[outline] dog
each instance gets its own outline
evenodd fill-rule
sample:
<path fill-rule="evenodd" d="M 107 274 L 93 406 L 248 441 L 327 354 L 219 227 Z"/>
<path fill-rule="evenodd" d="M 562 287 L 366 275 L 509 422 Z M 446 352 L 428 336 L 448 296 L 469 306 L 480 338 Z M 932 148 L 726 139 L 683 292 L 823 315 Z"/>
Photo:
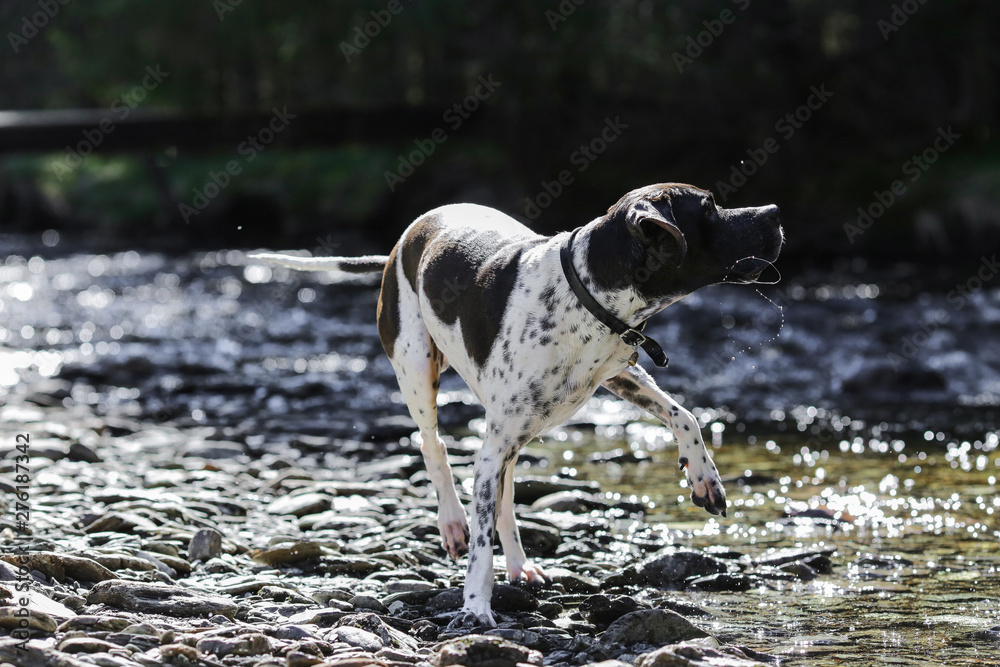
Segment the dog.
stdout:
<path fill-rule="evenodd" d="M 723 282 L 750 283 L 777 259 L 784 240 L 777 206 L 721 209 L 710 192 L 687 184 L 661 183 L 628 192 L 602 216 L 571 232 L 542 237 L 497 209 L 471 204 L 446 205 L 418 217 L 387 256 L 308 258 L 269 253 L 253 254 L 250 258 L 296 269 L 383 272 L 377 315 L 378 332 L 420 436 L 421 451 L 439 503 L 439 527 L 445 551 L 456 559 L 469 552 L 463 607 L 452 625 L 497 625 L 491 609 L 494 531 L 498 533 L 510 579 L 541 585 L 546 580 L 542 568 L 528 560 L 520 540 L 514 512 L 513 479 L 518 451 L 535 437 L 565 421 L 602 386 L 657 417 L 674 433 L 694 504 L 716 515 L 726 513 L 726 494 L 693 415 L 668 396 L 636 362 L 640 345 L 660 367 L 667 364 L 663 350 L 641 332 L 646 319 L 701 287 Z M 450 364 L 486 408 L 486 436 L 475 458 L 470 527 L 456 490 L 444 443 L 439 439 L 436 401 L 440 375 Z"/>

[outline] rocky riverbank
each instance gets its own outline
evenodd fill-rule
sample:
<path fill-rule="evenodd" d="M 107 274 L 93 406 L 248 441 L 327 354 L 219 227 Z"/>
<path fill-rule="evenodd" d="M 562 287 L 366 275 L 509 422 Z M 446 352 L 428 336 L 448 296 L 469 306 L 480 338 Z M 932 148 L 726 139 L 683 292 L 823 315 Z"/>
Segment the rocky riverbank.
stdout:
<path fill-rule="evenodd" d="M 779 590 L 830 571 L 830 551 L 805 549 L 752 556 L 728 549 L 693 549 L 684 545 L 681 533 L 644 521 L 642 501 L 602 493 L 596 484 L 524 473 L 516 489 L 526 549 L 548 569 L 552 585 L 537 589 L 498 583 L 493 594 L 500 627 L 461 632 L 447 628 L 461 604 L 462 563 L 449 562 L 439 545 L 433 495 L 416 448 L 332 468 L 305 468 L 286 456 L 253 452 L 245 443 L 222 440 L 214 430 L 91 415 L 80 407 L 63 407 L 37 393 L 0 409 L 12 445 L 3 465 L 3 552 L 0 576 L 0 662 L 20 667 L 94 665 L 117 667 L 164 665 L 389 665 L 577 665 L 609 661 L 643 665 L 746 665 L 776 662 L 772 657 L 716 639 L 719 620 L 712 611 L 684 601 L 682 591 Z M 14 494 L 15 433 L 29 435 L 29 458 L 20 472 L 29 485 L 20 506 Z M 470 453 L 455 442 L 455 463 L 470 463 Z M 31 640 L 21 641 L 26 618 Z"/>

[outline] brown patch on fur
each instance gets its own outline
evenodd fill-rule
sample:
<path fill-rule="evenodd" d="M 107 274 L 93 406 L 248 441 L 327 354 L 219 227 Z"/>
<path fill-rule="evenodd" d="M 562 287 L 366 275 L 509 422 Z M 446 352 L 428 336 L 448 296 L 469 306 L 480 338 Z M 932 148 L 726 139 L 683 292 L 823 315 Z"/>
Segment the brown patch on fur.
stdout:
<path fill-rule="evenodd" d="M 397 277 L 396 262 L 397 251 L 399 244 L 391 252 L 383 273 L 382 284 L 377 309 L 377 326 L 380 339 L 388 356 L 393 359 L 394 345 L 400 333 L 399 288 Z"/>
<path fill-rule="evenodd" d="M 440 222 L 437 215 L 423 216 L 412 225 L 405 237 L 400 254 L 404 275 L 413 290 L 417 292 L 417 279 L 419 272 L 419 265 L 428 244 L 437 233 L 440 227 Z"/>

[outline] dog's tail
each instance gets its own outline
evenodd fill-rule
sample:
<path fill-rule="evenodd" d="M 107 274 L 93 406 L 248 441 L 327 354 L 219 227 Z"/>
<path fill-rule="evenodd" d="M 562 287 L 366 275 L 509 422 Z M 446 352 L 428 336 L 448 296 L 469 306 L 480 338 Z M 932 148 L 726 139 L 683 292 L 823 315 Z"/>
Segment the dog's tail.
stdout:
<path fill-rule="evenodd" d="M 275 253 L 250 253 L 247 258 L 269 264 L 278 265 L 298 270 L 311 271 L 327 271 L 336 270 L 358 274 L 374 273 L 383 271 L 389 260 L 388 256 L 373 255 L 356 257 L 307 257 Z"/>

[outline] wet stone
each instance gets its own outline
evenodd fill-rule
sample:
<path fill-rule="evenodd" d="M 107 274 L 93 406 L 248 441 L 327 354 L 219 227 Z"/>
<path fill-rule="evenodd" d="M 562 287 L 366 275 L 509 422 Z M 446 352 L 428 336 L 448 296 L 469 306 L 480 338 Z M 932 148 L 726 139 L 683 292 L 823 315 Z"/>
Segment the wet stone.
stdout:
<path fill-rule="evenodd" d="M 531 630 L 519 628 L 497 628 L 484 633 L 490 636 L 495 636 L 509 640 L 527 648 L 540 651 L 544 651 L 548 649 L 550 644 L 543 635 L 538 632 Z"/>
<path fill-rule="evenodd" d="M 133 612 L 162 614 L 170 616 L 203 616 L 209 614 L 219 614 L 231 619 L 236 613 L 238 606 L 227 598 L 200 593 L 177 586 L 118 580 L 102 582 L 92 588 L 87 598 L 89 604 L 103 604 Z"/>
<path fill-rule="evenodd" d="M 69 446 L 68 456 L 69 460 L 73 461 L 91 463 L 98 463 L 102 461 L 101 456 L 92 448 L 80 442 L 74 442 Z"/>
<path fill-rule="evenodd" d="M 445 667 L 449 665 L 462 665 L 466 667 L 516 667 L 521 663 L 536 665 L 542 665 L 542 654 L 511 641 L 497 637 L 473 634 L 447 641 L 434 654 L 431 661 L 436 667 Z"/>
<path fill-rule="evenodd" d="M 189 543 L 188 550 L 188 558 L 191 562 L 200 561 L 206 562 L 213 558 L 221 557 L 222 551 L 222 533 L 213 528 L 201 528 L 194 533 Z"/>
<path fill-rule="evenodd" d="M 589 593 L 593 594 L 600 592 L 600 583 L 596 580 L 590 577 L 575 573 L 564 567 L 549 567 L 545 569 L 546 577 L 551 583 L 560 587 L 568 593 Z"/>
<path fill-rule="evenodd" d="M 58 650 L 67 653 L 92 653 L 107 652 L 120 648 L 120 645 L 94 638 L 88 637 L 72 637 L 63 640 L 58 646 Z"/>
<path fill-rule="evenodd" d="M 245 450 L 244 446 L 238 443 L 224 441 L 202 440 L 197 440 L 188 443 L 181 448 L 181 456 L 186 457 L 195 457 L 207 459 L 231 459 L 243 455 Z"/>
<path fill-rule="evenodd" d="M 352 598 L 349 602 L 356 610 L 366 610 L 373 611 L 380 614 L 389 614 L 388 608 L 378 599 L 367 595 L 359 595 Z"/>
<path fill-rule="evenodd" d="M 401 580 L 389 581 L 386 585 L 388 594 L 398 593 L 429 591 L 436 589 L 434 584 L 428 581 L 418 580 L 403 579 Z"/>
<path fill-rule="evenodd" d="M 563 478 L 536 476 L 529 475 L 515 479 L 515 498 L 518 503 L 527 504 L 532 504 L 543 497 L 561 492 L 574 491 L 595 494 L 600 492 L 600 487 L 596 482 L 573 480 Z"/>
<path fill-rule="evenodd" d="M 639 656 L 635 662 L 635 667 L 763 667 L 777 663 L 776 659 L 766 662 L 761 662 L 750 657 L 740 649 L 731 647 L 725 647 L 719 648 L 691 643 L 662 647 L 654 651 Z"/>
<path fill-rule="evenodd" d="M 12 564 L 41 572 L 51 579 L 62 582 L 69 578 L 80 581 L 100 582 L 119 578 L 115 574 L 92 559 L 64 554 L 40 551 L 27 554 L 26 556 L 4 556 L 0 558 Z"/>
<path fill-rule="evenodd" d="M 649 607 L 629 596 L 623 595 L 592 595 L 580 605 L 580 610 L 586 620 L 596 626 L 607 626 L 625 614 Z"/>
<path fill-rule="evenodd" d="M 690 589 L 708 591 L 744 591 L 749 590 L 754 587 L 754 579 L 748 576 L 741 574 L 719 573 L 703 577 L 699 577 L 691 580 L 687 584 Z"/>
<path fill-rule="evenodd" d="M 28 630 L 44 633 L 53 633 L 57 630 L 58 624 L 54 618 L 44 612 L 29 612 L 26 616 L 24 608 L 17 606 L 1 606 L 0 611 L 0 629 L 13 630 L 25 627 L 21 624 L 26 622 Z"/>
<path fill-rule="evenodd" d="M 614 621 L 600 638 L 604 644 L 636 645 L 659 645 L 684 641 L 709 635 L 676 612 L 660 609 L 647 609 L 628 613 Z"/>
<path fill-rule="evenodd" d="M 349 626 L 336 628 L 324 637 L 328 641 L 340 641 L 368 652 L 373 653 L 384 647 L 384 643 L 378 635 L 360 628 Z"/>
<path fill-rule="evenodd" d="M 269 513 L 281 515 L 288 514 L 300 517 L 322 513 L 330 509 L 332 505 L 330 495 L 323 493 L 308 492 L 304 493 L 291 494 L 277 498 L 268 505 L 267 509 Z"/>
<path fill-rule="evenodd" d="M 228 656 L 250 656 L 268 654 L 271 649 L 270 642 L 266 636 L 260 633 L 252 632 L 231 638 L 211 637 L 202 639 L 197 642 L 196 647 L 199 651 L 221 657 Z"/>
<path fill-rule="evenodd" d="M 35 640 L 29 641 L 26 645 L 16 639 L 0 639 L 0 664 L 9 664 L 18 667 L 93 667 L 93 662 L 84 661 L 66 653 L 61 652 L 54 648 L 46 646 Z"/>
<path fill-rule="evenodd" d="M 613 587 L 645 584 L 660 587 L 671 587 L 682 585 L 686 580 L 729 572 L 729 565 L 723 560 L 697 551 L 669 549 L 651 557 L 640 564 L 609 576 L 601 584 L 605 590 Z"/>
<path fill-rule="evenodd" d="M 80 615 L 63 622 L 58 629 L 61 632 L 81 631 L 90 633 L 97 632 L 114 632 L 123 630 L 131 624 L 128 619 L 112 616 L 90 615 Z"/>
<path fill-rule="evenodd" d="M 576 514 L 585 514 L 592 510 L 607 510 L 608 504 L 600 495 L 577 489 L 558 492 L 540 497 L 531 504 L 532 510 L 549 510 L 559 512 L 570 512 Z"/>
<path fill-rule="evenodd" d="M 295 563 L 308 559 L 317 558 L 322 555 L 322 548 L 319 543 L 301 541 L 273 546 L 254 555 L 253 560 L 259 563 L 267 565 L 277 565 Z"/>

